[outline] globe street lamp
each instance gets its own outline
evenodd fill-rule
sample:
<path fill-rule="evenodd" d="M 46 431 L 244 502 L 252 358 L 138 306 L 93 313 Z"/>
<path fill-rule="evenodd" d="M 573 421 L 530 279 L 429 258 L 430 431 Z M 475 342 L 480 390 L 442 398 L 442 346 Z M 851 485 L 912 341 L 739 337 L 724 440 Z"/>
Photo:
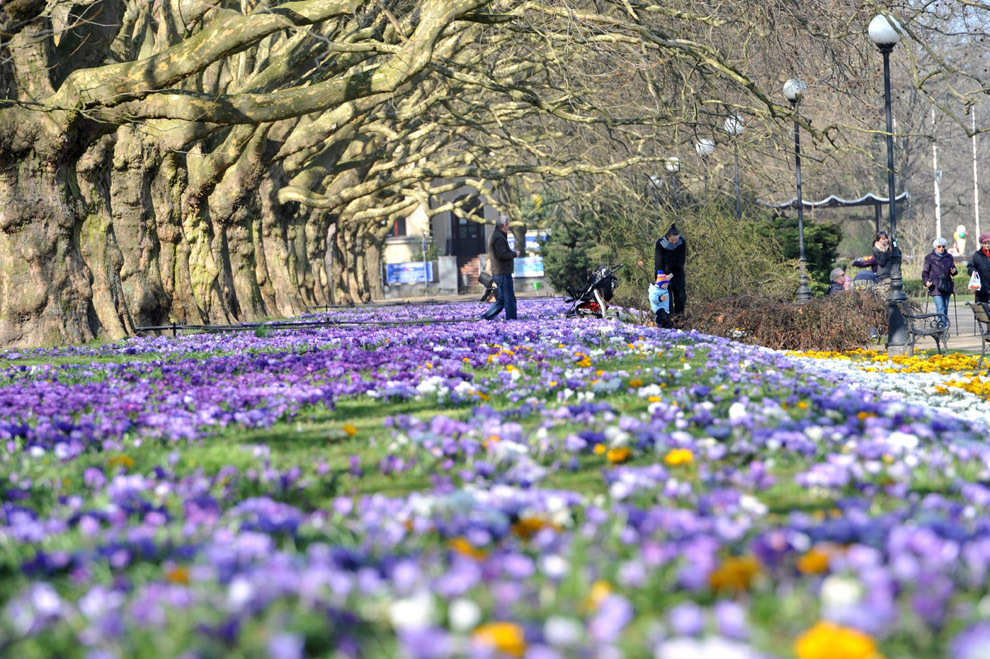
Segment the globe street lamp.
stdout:
<path fill-rule="evenodd" d="M 888 307 L 888 338 L 887 347 L 888 355 L 902 355 L 910 351 L 907 342 L 907 330 L 897 302 L 908 299 L 904 293 L 901 269 L 901 256 L 896 237 L 896 220 L 892 118 L 891 105 L 889 56 L 900 39 L 900 24 L 892 17 L 881 14 L 873 18 L 869 25 L 868 31 L 871 39 L 883 55 L 886 122 L 887 163 L 891 250 L 890 265 L 891 287 L 887 297 Z"/>
<path fill-rule="evenodd" d="M 714 151 L 715 146 L 713 141 L 702 137 L 696 145 L 696 152 L 702 159 L 705 164 L 705 196 L 707 200 L 709 189 L 709 181 L 707 161 L 708 158 Z"/>
<path fill-rule="evenodd" d="M 677 174 L 680 168 L 680 162 L 679 158 L 675 156 L 671 156 L 665 160 L 665 169 L 672 174 L 673 186 L 672 185 L 673 197 L 673 204 L 674 208 L 677 208 Z"/>
<path fill-rule="evenodd" d="M 799 284 L 796 294 L 798 304 L 802 304 L 810 299 L 811 293 L 808 284 L 804 239 L 803 218 L 803 205 L 800 150 L 800 135 L 798 119 L 798 105 L 806 90 L 806 84 L 798 79 L 790 79 L 783 85 L 783 93 L 794 109 L 794 148 L 796 168 L 798 226 L 799 232 Z"/>
<path fill-rule="evenodd" d="M 743 133 L 744 127 L 743 121 L 741 117 L 737 115 L 732 115 L 725 119 L 723 126 L 723 130 L 729 135 L 735 138 L 739 136 Z M 741 221 L 741 201 L 739 177 L 738 140 L 733 140 L 735 163 L 736 212 L 738 221 Z"/>

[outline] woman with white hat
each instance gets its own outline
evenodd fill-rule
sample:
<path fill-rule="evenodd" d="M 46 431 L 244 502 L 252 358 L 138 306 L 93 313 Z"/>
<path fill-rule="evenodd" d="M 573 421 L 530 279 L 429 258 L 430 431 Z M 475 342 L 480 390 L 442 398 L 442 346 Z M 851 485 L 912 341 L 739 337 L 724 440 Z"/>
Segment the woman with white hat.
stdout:
<path fill-rule="evenodd" d="M 947 242 L 944 238 L 938 237 L 933 242 L 933 251 L 926 255 L 921 275 L 923 281 L 927 287 L 934 300 L 936 313 L 943 317 L 943 326 L 948 326 L 948 317 L 947 310 L 949 299 L 954 291 L 953 281 L 952 277 L 958 274 L 952 255 L 948 253 Z"/>

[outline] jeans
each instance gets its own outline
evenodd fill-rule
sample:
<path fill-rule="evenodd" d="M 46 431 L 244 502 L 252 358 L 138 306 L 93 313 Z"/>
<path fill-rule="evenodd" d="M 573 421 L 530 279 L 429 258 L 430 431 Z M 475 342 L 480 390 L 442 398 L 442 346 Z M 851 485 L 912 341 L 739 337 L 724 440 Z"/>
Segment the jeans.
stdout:
<path fill-rule="evenodd" d="M 499 314 L 504 308 L 505 312 L 505 316 L 507 320 L 513 320 L 517 319 L 517 308 L 516 299 L 514 292 L 512 274 L 496 274 L 494 278 L 496 285 L 496 300 L 481 317 L 489 321 Z"/>
<path fill-rule="evenodd" d="M 949 320 L 947 312 L 947 307 L 949 299 L 949 296 L 943 295 L 932 295 L 935 307 L 935 312 L 943 317 L 941 325 L 946 328 L 949 324 Z"/>

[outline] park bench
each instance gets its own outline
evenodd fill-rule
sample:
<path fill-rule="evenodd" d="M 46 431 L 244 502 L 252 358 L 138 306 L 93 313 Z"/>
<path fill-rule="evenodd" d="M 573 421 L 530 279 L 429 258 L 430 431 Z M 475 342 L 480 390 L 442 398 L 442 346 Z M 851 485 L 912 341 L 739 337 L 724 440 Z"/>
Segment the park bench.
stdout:
<path fill-rule="evenodd" d="M 981 341 L 981 354 L 977 369 L 981 369 L 987 345 L 990 340 L 990 304 L 979 302 L 967 302 L 966 304 L 971 308 L 974 314 L 974 318 L 980 331 Z"/>
<path fill-rule="evenodd" d="M 949 327 L 940 314 L 913 313 L 905 300 L 898 300 L 897 304 L 901 312 L 908 335 L 909 355 L 913 352 L 916 341 L 921 337 L 930 336 L 934 338 L 939 355 L 944 353 L 943 346 L 947 347 L 947 342 L 949 335 Z"/>

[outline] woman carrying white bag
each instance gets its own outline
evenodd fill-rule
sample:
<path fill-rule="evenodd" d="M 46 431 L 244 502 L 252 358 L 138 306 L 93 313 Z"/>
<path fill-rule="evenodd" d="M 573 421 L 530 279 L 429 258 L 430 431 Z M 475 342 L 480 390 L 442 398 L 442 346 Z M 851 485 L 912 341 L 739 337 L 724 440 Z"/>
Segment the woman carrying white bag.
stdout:
<path fill-rule="evenodd" d="M 974 294 L 977 302 L 990 302 L 990 233 L 984 233 L 979 236 L 980 247 L 970 260 L 967 270 L 971 277 L 969 287 Z"/>

